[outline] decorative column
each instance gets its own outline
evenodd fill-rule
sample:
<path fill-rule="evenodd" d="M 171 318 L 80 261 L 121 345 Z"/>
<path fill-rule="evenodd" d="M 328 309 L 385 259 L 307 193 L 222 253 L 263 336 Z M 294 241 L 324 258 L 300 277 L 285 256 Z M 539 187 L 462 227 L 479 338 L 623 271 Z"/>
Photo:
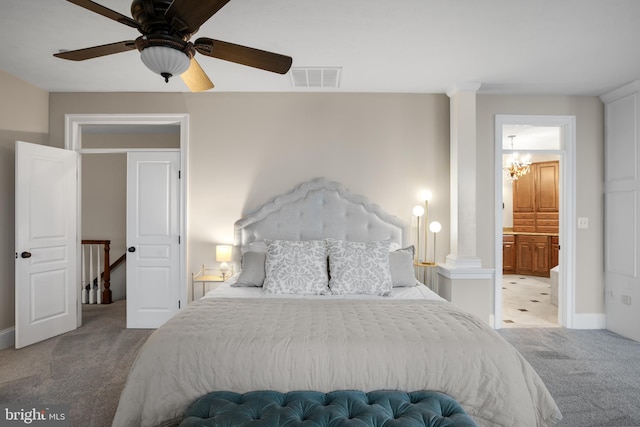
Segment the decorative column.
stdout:
<path fill-rule="evenodd" d="M 454 85 L 447 93 L 450 98 L 450 181 L 451 185 L 450 254 L 446 256 L 446 263 L 438 266 L 438 279 L 440 295 L 493 326 L 493 269 L 482 269 L 481 260 L 477 255 L 477 184 L 476 94 L 480 87 L 478 81 Z"/>

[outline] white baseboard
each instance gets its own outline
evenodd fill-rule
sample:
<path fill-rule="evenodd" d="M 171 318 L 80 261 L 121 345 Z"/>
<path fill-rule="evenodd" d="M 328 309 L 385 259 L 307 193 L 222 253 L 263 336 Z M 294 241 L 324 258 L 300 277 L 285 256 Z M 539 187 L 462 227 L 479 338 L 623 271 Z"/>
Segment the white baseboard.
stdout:
<path fill-rule="evenodd" d="M 7 348 L 12 347 L 15 345 L 15 329 L 16 328 L 13 327 L 0 331 L 0 350 Z"/>
<path fill-rule="evenodd" d="M 573 329 L 606 329 L 606 315 L 603 313 L 588 313 L 582 314 L 576 313 L 574 316 Z"/>

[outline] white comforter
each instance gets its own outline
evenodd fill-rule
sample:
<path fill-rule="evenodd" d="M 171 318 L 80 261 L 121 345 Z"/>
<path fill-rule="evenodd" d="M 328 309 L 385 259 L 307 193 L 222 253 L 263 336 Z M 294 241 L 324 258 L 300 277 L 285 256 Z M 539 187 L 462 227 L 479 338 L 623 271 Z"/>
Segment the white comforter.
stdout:
<path fill-rule="evenodd" d="M 407 391 L 434 390 L 446 393 L 455 398 L 479 425 L 514 427 L 554 425 L 561 417 L 558 407 L 537 374 L 521 355 L 499 335 L 475 318 L 447 302 L 428 300 L 256 299 L 217 298 L 198 300 L 151 335 L 134 364 L 123 392 L 113 426 L 143 426 L 170 425 L 179 421 L 183 413 L 196 398 L 214 390 L 228 390 L 242 393 L 254 390 L 314 390 L 318 391 L 395 389 Z"/>

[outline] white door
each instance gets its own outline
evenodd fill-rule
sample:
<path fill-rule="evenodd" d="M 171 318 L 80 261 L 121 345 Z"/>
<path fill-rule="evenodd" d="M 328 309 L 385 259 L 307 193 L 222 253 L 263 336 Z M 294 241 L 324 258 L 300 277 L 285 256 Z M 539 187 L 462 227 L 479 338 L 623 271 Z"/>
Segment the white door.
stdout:
<path fill-rule="evenodd" d="M 179 255 L 179 174 L 180 154 L 176 152 L 129 152 L 127 159 L 127 206 L 126 237 L 128 250 L 127 257 L 127 328 L 157 328 L 177 312 L 180 306 Z"/>
<path fill-rule="evenodd" d="M 77 327 L 78 266 L 77 253 L 77 152 L 17 141 L 16 145 L 15 214 L 15 312 L 16 316 L 15 347 L 20 348 L 72 330 Z"/>

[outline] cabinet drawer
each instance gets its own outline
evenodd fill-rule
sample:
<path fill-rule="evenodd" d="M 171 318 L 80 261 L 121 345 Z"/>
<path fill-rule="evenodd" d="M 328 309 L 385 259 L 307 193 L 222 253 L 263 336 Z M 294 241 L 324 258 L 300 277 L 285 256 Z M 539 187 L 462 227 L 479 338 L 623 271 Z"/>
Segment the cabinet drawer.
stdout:
<path fill-rule="evenodd" d="M 559 220 L 557 219 L 539 219 L 535 222 L 539 225 L 545 226 L 558 226 L 559 222 Z"/>
<path fill-rule="evenodd" d="M 559 232 L 559 221 L 557 218 L 553 219 L 542 219 L 538 218 L 536 222 L 536 231 L 543 233 L 554 233 L 554 234 Z"/>
<path fill-rule="evenodd" d="M 544 227 L 538 226 L 537 231 L 540 233 L 557 233 L 558 231 L 558 227 L 551 227 L 553 226 Z"/>
<path fill-rule="evenodd" d="M 515 235 L 503 235 L 503 243 L 515 243 Z"/>
<path fill-rule="evenodd" d="M 526 232 L 524 233 L 532 232 L 536 232 L 535 225 L 526 225 L 514 224 L 514 228 L 513 226 L 514 231 L 521 232 Z"/>
<path fill-rule="evenodd" d="M 513 215 L 514 220 L 519 219 L 526 219 L 535 220 L 536 216 L 536 212 L 514 212 Z"/>
<path fill-rule="evenodd" d="M 531 243 L 545 243 L 549 242 L 549 236 L 524 235 L 518 235 L 517 238 L 518 243 L 522 242 Z"/>
<path fill-rule="evenodd" d="M 559 216 L 559 213 L 557 212 L 538 212 L 537 214 L 537 218 L 540 219 L 553 219 L 558 220 Z"/>
<path fill-rule="evenodd" d="M 536 221 L 532 219 L 514 219 L 514 227 L 517 223 L 517 225 L 526 226 L 535 226 Z"/>

